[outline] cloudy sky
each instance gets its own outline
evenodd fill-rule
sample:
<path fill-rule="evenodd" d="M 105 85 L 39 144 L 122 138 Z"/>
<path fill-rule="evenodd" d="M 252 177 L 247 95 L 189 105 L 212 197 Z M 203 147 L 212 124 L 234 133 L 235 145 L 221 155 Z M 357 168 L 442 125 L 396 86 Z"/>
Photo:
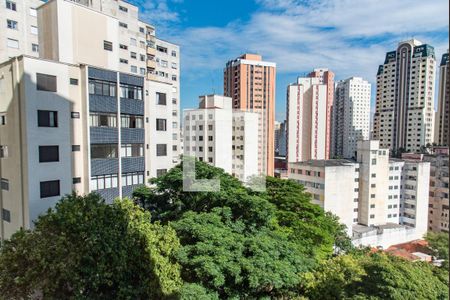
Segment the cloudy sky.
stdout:
<path fill-rule="evenodd" d="M 375 78 L 378 65 L 382 63 L 386 52 L 395 49 L 399 41 L 415 38 L 434 46 L 438 62 L 444 52 L 448 49 L 449 19 L 449 7 L 448 0 L 262 0 L 131 0 L 141 8 L 141 19 L 156 25 L 158 37 L 179 44 L 181 48 L 181 98 L 182 108 L 195 107 L 199 95 L 214 93 L 222 94 L 223 67 L 228 60 L 236 57 L 245 52 L 260 53 L 264 60 L 277 62 L 276 119 L 282 121 L 285 117 L 286 85 L 295 81 L 297 76 L 305 74 L 314 68 L 327 67 L 335 73 L 338 80 L 354 76 L 362 77 L 372 82 L 372 95 L 375 94 Z"/>

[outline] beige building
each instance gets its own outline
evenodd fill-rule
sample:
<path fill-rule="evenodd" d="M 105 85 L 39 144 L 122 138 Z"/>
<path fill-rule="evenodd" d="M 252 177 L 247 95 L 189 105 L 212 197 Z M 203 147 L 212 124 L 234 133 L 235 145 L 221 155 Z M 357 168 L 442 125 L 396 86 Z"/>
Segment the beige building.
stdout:
<path fill-rule="evenodd" d="M 441 145 L 450 146 L 450 108 L 450 89 L 449 66 L 449 54 L 447 50 L 447 53 L 443 54 L 440 65 L 440 71 L 438 97 L 438 109 L 436 117 L 435 136 L 435 144 Z"/>
<path fill-rule="evenodd" d="M 427 220 L 429 163 L 411 160 L 397 160 L 389 159 L 389 150 L 380 148 L 378 141 L 358 141 L 357 160 L 334 159 L 330 160 L 312 160 L 301 162 L 289 163 L 288 177 L 303 185 L 312 194 L 313 202 L 338 216 L 341 222 L 347 226 L 348 234 L 352 237 L 354 245 L 379 246 L 386 248 L 391 245 L 422 238 L 427 230 Z"/>
<path fill-rule="evenodd" d="M 264 173 L 270 176 L 274 176 L 274 133 L 275 111 L 275 100 L 276 64 L 272 62 L 263 61 L 261 56 L 256 54 L 244 54 L 238 58 L 228 61 L 224 70 L 224 95 L 232 98 L 233 102 L 232 104 L 234 109 L 247 110 L 260 113 L 260 122 L 258 138 L 259 148 L 258 158 L 259 160 L 259 173 Z"/>
<path fill-rule="evenodd" d="M 388 52 L 383 65 L 379 66 L 377 76 L 376 110 L 374 115 L 373 138 L 380 141 L 380 145 L 393 151 L 401 150 L 412 152 L 418 152 L 422 146 L 433 143 L 434 137 L 434 97 L 435 91 L 436 61 L 433 47 L 427 44 L 423 44 L 416 39 L 399 43 L 397 50 Z"/>
<path fill-rule="evenodd" d="M 39 53 L 37 15 L 37 8 L 45 2 L 38 0 L 4 0 L 0 6 L 0 22 L 1 26 L 0 33 L 0 63 L 18 55 L 25 54 L 38 57 Z"/>

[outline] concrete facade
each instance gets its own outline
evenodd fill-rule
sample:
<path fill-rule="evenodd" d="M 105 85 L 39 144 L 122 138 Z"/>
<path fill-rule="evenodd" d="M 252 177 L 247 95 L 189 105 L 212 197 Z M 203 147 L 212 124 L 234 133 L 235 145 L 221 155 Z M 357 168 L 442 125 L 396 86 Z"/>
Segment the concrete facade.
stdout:
<path fill-rule="evenodd" d="M 450 108 L 450 89 L 449 66 L 449 55 L 448 50 L 442 57 L 439 69 L 440 74 L 439 78 L 438 103 L 438 110 L 436 115 L 435 136 L 435 143 L 442 146 L 450 146 Z"/>
<path fill-rule="evenodd" d="M 434 137 L 434 101 L 436 66 L 434 48 L 417 40 L 413 39 L 399 43 L 397 50 L 388 52 L 383 65 L 379 66 L 377 74 L 377 89 L 376 108 L 374 116 L 373 138 L 380 141 L 380 146 L 396 151 L 419 152 L 422 146 L 433 143 Z"/>
<path fill-rule="evenodd" d="M 275 111 L 275 95 L 276 63 L 263 61 L 261 55 L 251 54 L 244 54 L 238 58 L 228 61 L 224 70 L 224 95 L 232 98 L 232 105 L 234 109 L 247 110 L 259 113 L 260 123 L 259 127 L 260 131 L 258 135 L 260 148 L 258 153 L 259 165 L 259 172 L 273 177 L 274 171 L 274 133 Z"/>
<path fill-rule="evenodd" d="M 357 149 L 357 140 L 369 140 L 370 115 L 371 84 L 359 77 L 353 77 L 340 81 L 336 83 L 334 100 L 333 105 L 332 130 L 332 157 L 337 158 L 356 158 L 355 154 Z"/>

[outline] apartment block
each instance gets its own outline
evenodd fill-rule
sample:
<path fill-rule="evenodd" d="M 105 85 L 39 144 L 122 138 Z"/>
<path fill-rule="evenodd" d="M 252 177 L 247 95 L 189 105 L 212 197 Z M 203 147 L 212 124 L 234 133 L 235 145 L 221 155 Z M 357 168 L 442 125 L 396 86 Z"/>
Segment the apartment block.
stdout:
<path fill-rule="evenodd" d="M 386 54 L 384 64 L 379 66 L 377 74 L 377 89 L 376 108 L 374 116 L 373 138 L 380 141 L 381 146 L 395 151 L 399 150 L 411 152 L 419 152 L 421 147 L 434 142 L 434 103 L 436 64 L 434 48 L 415 39 L 400 42 L 397 49 Z"/>
<path fill-rule="evenodd" d="M 449 66 L 449 54 L 447 49 L 447 53 L 443 54 L 440 65 L 439 69 L 440 69 L 438 97 L 438 109 L 436 117 L 435 136 L 435 142 L 439 145 L 446 146 L 450 146 L 450 129 L 449 131 L 450 123 L 450 89 Z"/>
<path fill-rule="evenodd" d="M 305 77 L 299 77 L 296 83 L 289 85 L 287 89 L 287 127 L 286 131 L 287 139 L 287 158 L 288 162 L 294 162 L 305 161 L 313 159 L 328 159 L 330 154 L 331 136 L 331 119 L 334 94 L 334 74 L 327 69 L 316 69 Z"/>
<path fill-rule="evenodd" d="M 371 83 L 359 77 L 352 77 L 338 82 L 335 87 L 335 95 L 333 105 L 332 130 L 332 157 L 349 158 L 355 158 L 358 140 L 369 140 L 370 116 Z"/>
<path fill-rule="evenodd" d="M 256 54 L 244 54 L 238 58 L 228 61 L 224 70 L 224 95 L 228 97 L 232 98 L 232 105 L 234 109 L 246 110 L 259 113 L 259 117 L 260 121 L 258 137 L 259 140 L 258 165 L 259 172 L 272 176 L 274 173 L 274 133 L 275 111 L 275 90 L 276 64 L 272 62 L 263 61 L 261 56 Z"/>
<path fill-rule="evenodd" d="M 26 54 L 32 56 L 38 56 L 39 54 L 38 32 L 37 17 L 37 8 L 45 2 L 38 0 L 4 0 L 0 6 L 0 22 L 1 26 L 0 33 L 0 62 L 3 62 L 15 56 Z"/>
<path fill-rule="evenodd" d="M 275 156 L 284 157 L 286 156 L 286 121 L 282 121 L 284 122 L 277 122 L 275 128 Z"/>
<path fill-rule="evenodd" d="M 236 110 L 232 110 L 232 99 L 228 97 L 216 95 L 199 96 L 199 105 L 198 109 L 189 109 L 184 111 L 184 131 L 183 135 L 184 145 L 184 155 L 196 157 L 199 160 L 220 168 L 244 182 L 250 177 L 258 174 L 258 137 L 259 115 L 253 112 Z"/>
<path fill-rule="evenodd" d="M 312 196 L 312 201 L 339 217 L 340 221 L 347 226 L 348 233 L 355 245 L 378 246 L 385 248 L 395 244 L 421 238 L 427 231 L 428 184 L 430 167 L 428 162 L 405 159 L 389 159 L 389 150 L 379 146 L 379 141 L 358 141 L 356 160 L 345 159 L 315 160 L 289 163 L 288 177 L 303 185 Z"/>

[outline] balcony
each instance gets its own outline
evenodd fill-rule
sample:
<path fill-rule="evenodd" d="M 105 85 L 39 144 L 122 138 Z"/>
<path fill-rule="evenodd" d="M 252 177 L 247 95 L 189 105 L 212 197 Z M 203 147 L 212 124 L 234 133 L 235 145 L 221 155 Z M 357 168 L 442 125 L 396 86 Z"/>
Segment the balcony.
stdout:
<path fill-rule="evenodd" d="M 92 112 L 103 112 L 116 113 L 117 111 L 117 101 L 116 97 L 106 96 L 91 94 L 89 96 L 89 110 Z"/>
<path fill-rule="evenodd" d="M 152 60 L 149 60 L 148 58 L 147 62 L 147 66 L 148 68 L 152 68 L 155 69 L 156 67 L 156 61 Z"/>
<path fill-rule="evenodd" d="M 142 172 L 145 171 L 145 158 L 143 157 L 123 157 L 121 158 L 122 164 L 122 173 L 138 172 Z"/>
<path fill-rule="evenodd" d="M 144 138 L 145 130 L 142 128 L 121 128 L 121 142 L 124 144 L 140 143 L 144 143 L 145 141 L 145 136 Z"/>
<path fill-rule="evenodd" d="M 156 48 L 151 47 L 147 46 L 147 54 L 155 56 L 156 54 Z"/>
<path fill-rule="evenodd" d="M 105 199 L 106 203 L 111 204 L 112 204 L 115 198 L 119 197 L 119 189 L 117 188 L 111 188 L 107 189 L 92 191 L 98 194 L 103 198 Z"/>
<path fill-rule="evenodd" d="M 144 101 L 142 100 L 131 99 L 125 98 L 121 98 L 120 101 L 121 108 L 121 113 L 127 114 L 138 115 L 144 115 Z"/>
<path fill-rule="evenodd" d="M 114 174 L 118 173 L 119 169 L 119 162 L 118 158 L 108 158 L 104 159 L 91 159 L 91 175 L 94 176 L 108 174 Z"/>
<path fill-rule="evenodd" d="M 90 127 L 90 143 L 93 144 L 109 144 L 118 143 L 118 128 L 114 127 Z"/>

